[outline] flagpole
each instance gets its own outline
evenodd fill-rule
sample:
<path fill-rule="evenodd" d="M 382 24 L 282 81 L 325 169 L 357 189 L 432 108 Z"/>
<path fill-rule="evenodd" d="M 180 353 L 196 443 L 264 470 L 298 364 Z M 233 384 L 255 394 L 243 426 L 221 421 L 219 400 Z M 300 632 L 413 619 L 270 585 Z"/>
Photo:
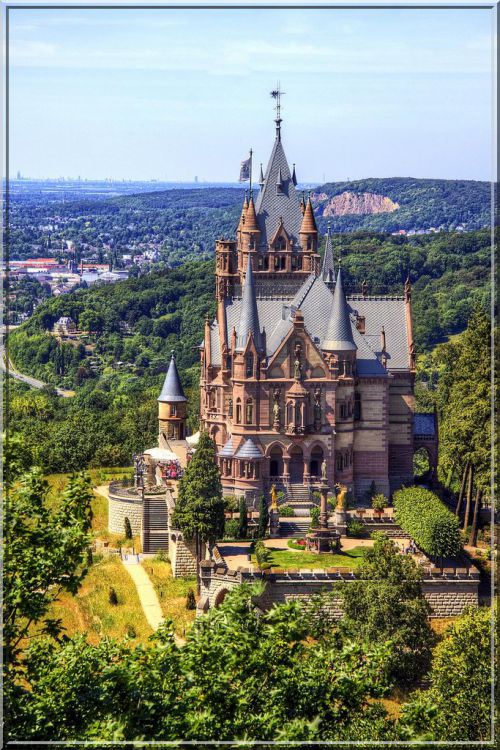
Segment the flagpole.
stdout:
<path fill-rule="evenodd" d="M 252 196 L 252 165 L 253 157 L 252 159 L 253 152 L 251 148 L 249 152 L 250 156 L 249 175 L 249 186 L 250 196 Z"/>

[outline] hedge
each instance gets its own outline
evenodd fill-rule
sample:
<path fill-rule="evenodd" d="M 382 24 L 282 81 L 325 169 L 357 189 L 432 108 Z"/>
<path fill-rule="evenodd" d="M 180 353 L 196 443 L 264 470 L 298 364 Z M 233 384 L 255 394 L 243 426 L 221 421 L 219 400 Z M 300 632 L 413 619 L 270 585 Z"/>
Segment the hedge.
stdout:
<path fill-rule="evenodd" d="M 402 489 L 394 493 L 393 501 L 396 521 L 413 539 L 419 548 L 431 556 L 439 558 L 456 556 L 462 551 L 462 545 L 459 528 L 459 519 L 449 511 L 435 494 L 428 490 L 417 487 L 411 487 Z"/>

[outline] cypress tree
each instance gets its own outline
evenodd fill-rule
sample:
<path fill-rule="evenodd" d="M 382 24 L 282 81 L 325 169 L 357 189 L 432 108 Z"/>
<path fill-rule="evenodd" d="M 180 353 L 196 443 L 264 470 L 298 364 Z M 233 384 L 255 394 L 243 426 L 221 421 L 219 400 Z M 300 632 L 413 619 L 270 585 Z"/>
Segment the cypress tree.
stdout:
<path fill-rule="evenodd" d="M 241 539 L 246 539 L 247 535 L 248 527 L 247 510 L 246 503 L 244 497 L 241 497 L 239 504 L 239 520 L 238 537 Z"/>
<path fill-rule="evenodd" d="M 195 541 L 197 564 L 200 560 L 202 546 L 205 542 L 212 546 L 216 540 L 222 537 L 224 529 L 224 506 L 219 472 L 216 461 L 215 444 L 206 432 L 202 432 L 194 455 L 187 467 L 179 483 L 179 490 L 172 521 L 174 526 L 182 531 L 186 539 Z M 199 574 L 198 576 L 198 591 L 199 589 Z"/>
<path fill-rule="evenodd" d="M 261 539 L 265 538 L 269 522 L 269 517 L 267 501 L 263 495 L 260 500 L 259 507 L 259 514 L 258 537 Z"/>

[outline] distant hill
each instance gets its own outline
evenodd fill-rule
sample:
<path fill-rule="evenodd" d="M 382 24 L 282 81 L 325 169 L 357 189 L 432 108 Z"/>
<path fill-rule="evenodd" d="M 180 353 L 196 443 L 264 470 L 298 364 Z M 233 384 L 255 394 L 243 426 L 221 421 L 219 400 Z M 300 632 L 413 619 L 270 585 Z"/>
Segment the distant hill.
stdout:
<path fill-rule="evenodd" d="M 39 197 L 39 201 L 11 198 L 10 215 L 10 255 L 11 259 L 45 255 L 66 240 L 70 240 L 83 249 L 90 247 L 106 256 L 112 251 L 118 257 L 125 253 L 153 247 L 158 250 L 160 259 L 172 267 L 190 260 L 208 259 L 213 257 L 216 238 L 234 236 L 244 194 L 244 188 L 214 187 L 198 189 L 176 189 L 96 199 L 82 198 L 59 203 Z M 330 221 L 332 231 L 342 233 L 362 230 L 389 232 L 442 228 L 447 231 L 457 228 L 471 230 L 490 225 L 490 185 L 484 182 L 400 178 L 382 179 L 375 178 L 350 182 L 328 183 L 313 190 L 316 213 L 320 231 L 324 234 Z"/>
<path fill-rule="evenodd" d="M 333 232 L 345 232 L 361 229 L 384 232 L 394 232 L 400 230 L 426 230 L 432 227 L 449 231 L 459 227 L 468 230 L 479 229 L 490 224 L 491 210 L 491 199 L 490 184 L 486 182 L 459 180 L 443 180 L 404 178 L 371 178 L 351 182 L 327 183 L 314 190 L 313 201 L 319 223 L 323 229 L 329 220 Z"/>

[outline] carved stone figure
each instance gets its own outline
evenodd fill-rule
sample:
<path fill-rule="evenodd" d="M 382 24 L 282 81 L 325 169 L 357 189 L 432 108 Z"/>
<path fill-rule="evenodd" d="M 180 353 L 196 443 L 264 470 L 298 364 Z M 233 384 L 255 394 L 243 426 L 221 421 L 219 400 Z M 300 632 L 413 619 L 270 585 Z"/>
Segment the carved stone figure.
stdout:
<path fill-rule="evenodd" d="M 321 477 L 322 481 L 327 481 L 327 464 L 325 460 L 324 459 L 321 465 Z"/>
<path fill-rule="evenodd" d="M 347 487 L 340 484 L 336 484 L 335 486 L 338 490 L 336 508 L 335 506 L 335 511 L 345 511 L 347 508 Z"/>
<path fill-rule="evenodd" d="M 321 388 L 316 388 L 314 392 L 314 417 L 315 423 L 321 422 Z"/>
<path fill-rule="evenodd" d="M 271 488 L 271 510 L 276 511 L 278 510 L 277 497 L 277 492 L 275 484 L 273 484 Z"/>

